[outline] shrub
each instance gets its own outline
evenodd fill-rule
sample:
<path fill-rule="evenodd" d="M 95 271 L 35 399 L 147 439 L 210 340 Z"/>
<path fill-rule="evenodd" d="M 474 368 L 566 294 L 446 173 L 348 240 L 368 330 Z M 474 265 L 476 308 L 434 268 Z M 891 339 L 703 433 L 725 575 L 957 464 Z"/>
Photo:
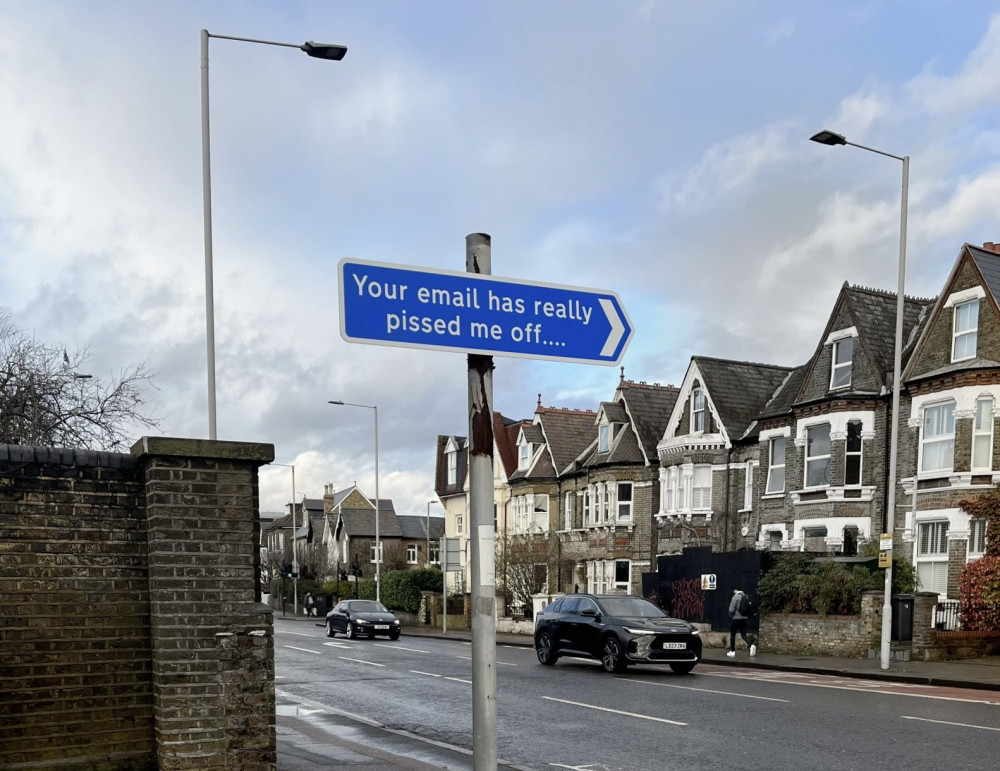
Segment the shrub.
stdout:
<path fill-rule="evenodd" d="M 820 559 L 799 553 L 773 555 L 765 564 L 766 570 L 758 584 L 759 606 L 762 613 L 816 613 L 822 615 L 856 615 L 860 612 L 862 592 L 884 588 L 884 574 L 879 570 L 872 570 L 868 566 Z M 911 593 L 916 579 L 912 564 L 904 558 L 895 557 L 893 587 L 897 593 Z"/>
<path fill-rule="evenodd" d="M 420 604 L 422 591 L 430 591 L 441 590 L 443 581 L 441 571 L 435 568 L 417 570 L 390 571 L 382 576 L 382 602 L 390 609 L 413 613 L 418 611 Z"/>
<path fill-rule="evenodd" d="M 1000 486 L 975 498 L 959 501 L 960 508 L 972 517 L 986 520 L 986 544 L 984 557 L 964 566 L 959 577 L 959 609 L 963 629 L 974 631 L 992 631 L 1000 628 Z"/>

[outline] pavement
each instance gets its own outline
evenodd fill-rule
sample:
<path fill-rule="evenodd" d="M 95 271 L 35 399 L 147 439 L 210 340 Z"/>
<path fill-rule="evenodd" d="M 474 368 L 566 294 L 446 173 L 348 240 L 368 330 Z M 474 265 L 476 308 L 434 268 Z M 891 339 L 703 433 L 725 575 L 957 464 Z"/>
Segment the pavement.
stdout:
<path fill-rule="evenodd" d="M 322 726 L 309 716 L 312 711 L 295 704 L 285 704 L 279 695 L 277 710 L 277 771 L 314 771 L 332 768 L 350 768 L 357 771 L 396 769 L 472 768 L 472 754 L 436 748 L 433 758 L 422 752 L 422 743 L 404 735 L 391 734 L 387 737 L 384 729 L 349 717 L 324 714 Z M 935 662 L 915 661 L 891 661 L 888 670 L 882 670 L 879 659 L 857 659 L 799 654 L 778 654 L 761 651 L 751 658 L 745 647 L 738 648 L 736 657 L 728 658 L 724 648 L 706 647 L 703 652 L 703 663 L 722 666 L 732 666 L 969 689 L 1000 691 L 1000 656 Z M 427 637 L 463 641 L 471 640 L 470 631 L 431 629 L 425 626 L 404 626 L 403 637 Z M 529 635 L 496 633 L 497 644 L 530 647 L 533 639 Z M 317 618 L 276 616 L 278 620 L 322 626 Z M 380 749 L 374 749 L 364 739 L 376 735 Z M 500 763 L 499 768 L 513 768 Z"/>

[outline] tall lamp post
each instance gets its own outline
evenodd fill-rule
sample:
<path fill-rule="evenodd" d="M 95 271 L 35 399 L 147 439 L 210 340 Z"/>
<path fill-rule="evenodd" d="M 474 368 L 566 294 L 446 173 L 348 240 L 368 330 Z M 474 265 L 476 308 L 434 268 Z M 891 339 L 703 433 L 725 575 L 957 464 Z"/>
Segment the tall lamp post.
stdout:
<path fill-rule="evenodd" d="M 345 402 L 340 400 L 331 400 L 329 404 L 340 406 L 351 406 L 373 410 L 374 420 L 374 443 L 375 465 L 375 542 L 376 546 L 375 553 L 376 575 L 376 600 L 380 602 L 380 568 L 382 557 L 382 546 L 380 541 L 379 518 L 380 520 L 379 482 L 378 422 L 377 406 Z"/>
<path fill-rule="evenodd" d="M 294 464 L 290 464 L 272 463 L 271 465 L 286 467 L 291 469 L 291 478 L 292 494 L 291 503 L 292 525 L 292 562 L 293 584 L 293 613 L 297 618 L 297 592 L 298 566 L 296 544 L 297 527 L 296 523 L 295 506 L 296 493 L 295 478 L 295 468 Z"/>
<path fill-rule="evenodd" d="M 216 415 L 216 385 L 214 315 L 213 252 L 212 237 L 209 99 L 209 39 L 213 38 L 284 47 L 297 48 L 313 58 L 332 60 L 342 60 L 347 51 L 347 46 L 309 42 L 295 44 L 232 36 L 212 34 L 202 28 L 201 33 L 201 102 L 204 235 L 206 307 L 207 362 L 209 437 L 212 441 L 217 438 Z"/>
<path fill-rule="evenodd" d="M 430 542 L 431 538 L 430 533 L 430 506 L 437 501 L 430 499 L 427 503 L 426 534 L 427 541 L 426 548 L 426 552 L 427 564 L 429 568 L 431 563 L 430 556 Z"/>
<path fill-rule="evenodd" d="M 899 411 L 901 380 L 901 358 L 903 339 L 904 313 L 904 289 L 908 196 L 909 156 L 899 156 L 848 141 L 844 136 L 824 129 L 811 137 L 812 141 L 831 146 L 848 145 L 898 160 L 902 162 L 902 185 L 899 247 L 897 303 L 893 373 L 892 414 L 890 433 L 890 450 L 886 502 L 886 515 L 885 532 L 891 540 L 894 529 L 897 464 Z M 885 575 L 884 598 L 881 633 L 880 666 L 881 670 L 888 670 L 891 656 L 891 621 L 892 617 L 891 602 L 892 564 L 891 556 Z"/>

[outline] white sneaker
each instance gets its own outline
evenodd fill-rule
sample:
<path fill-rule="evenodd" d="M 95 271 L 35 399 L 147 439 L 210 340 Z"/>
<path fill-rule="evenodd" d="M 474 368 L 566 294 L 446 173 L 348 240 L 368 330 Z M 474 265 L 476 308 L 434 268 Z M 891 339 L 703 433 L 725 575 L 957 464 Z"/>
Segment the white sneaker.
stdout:
<path fill-rule="evenodd" d="M 749 654 L 751 657 L 755 656 L 757 650 L 757 646 L 753 643 L 750 647 L 750 652 Z"/>
<path fill-rule="evenodd" d="M 730 651 L 726 653 L 727 657 L 735 657 L 736 654 L 735 651 Z"/>

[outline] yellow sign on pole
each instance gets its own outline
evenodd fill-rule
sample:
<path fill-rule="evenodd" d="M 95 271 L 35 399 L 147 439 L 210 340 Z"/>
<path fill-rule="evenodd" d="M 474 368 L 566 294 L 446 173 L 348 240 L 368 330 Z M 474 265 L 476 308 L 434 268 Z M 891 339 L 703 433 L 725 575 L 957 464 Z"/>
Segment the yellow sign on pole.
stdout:
<path fill-rule="evenodd" d="M 879 555 L 878 568 L 886 568 L 891 567 L 892 561 L 892 551 L 880 551 Z"/>

